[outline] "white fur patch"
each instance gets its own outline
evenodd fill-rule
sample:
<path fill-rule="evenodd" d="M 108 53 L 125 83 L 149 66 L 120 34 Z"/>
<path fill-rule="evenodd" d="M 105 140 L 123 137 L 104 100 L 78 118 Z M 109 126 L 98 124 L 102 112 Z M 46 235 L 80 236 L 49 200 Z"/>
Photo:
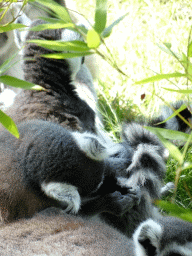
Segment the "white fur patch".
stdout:
<path fill-rule="evenodd" d="M 77 93 L 80 99 L 81 99 L 87 103 L 93 110 L 95 112 L 97 112 L 97 102 L 95 97 L 92 92 L 87 85 L 83 84 L 84 83 L 79 83 L 75 82 L 74 85 L 76 89 L 75 90 Z"/>
<path fill-rule="evenodd" d="M 67 208 L 63 211 L 68 212 L 70 212 L 74 214 L 75 214 L 79 211 L 81 203 L 81 199 L 77 189 L 75 186 L 65 183 L 55 182 L 51 182 L 47 183 L 43 182 L 41 185 L 41 188 L 42 190 L 47 196 L 52 198 L 60 202 L 63 206 L 67 205 Z"/>
<path fill-rule="evenodd" d="M 16 94 L 13 90 L 9 89 L 4 89 L 2 93 L 0 93 L 0 108 L 4 110 L 13 104 L 15 96 L 16 96 Z"/>
<path fill-rule="evenodd" d="M 141 224 L 136 230 L 133 236 L 133 238 L 136 248 L 136 255 L 139 256 L 147 256 L 144 249 L 140 243 L 139 244 L 139 240 L 151 239 L 150 240 L 152 245 L 156 247 L 158 250 L 159 246 L 159 244 L 163 232 L 161 226 L 157 223 L 151 219 L 149 219 Z"/>
<path fill-rule="evenodd" d="M 108 153 L 107 148 L 103 145 L 101 141 L 96 135 L 90 133 L 84 132 L 86 133 L 73 132 L 72 134 L 76 142 L 79 147 L 86 155 L 92 159 L 99 161 L 100 161 L 107 158 L 109 156 Z"/>
<path fill-rule="evenodd" d="M 78 57 L 74 58 L 71 58 L 67 60 L 69 64 L 72 75 L 71 73 L 71 79 L 74 80 L 76 76 L 76 75 L 80 69 L 82 64 L 82 57 Z M 68 29 L 63 29 L 61 35 L 61 40 L 66 42 L 71 41 L 78 40 L 82 40 L 81 35 L 78 33 Z"/>

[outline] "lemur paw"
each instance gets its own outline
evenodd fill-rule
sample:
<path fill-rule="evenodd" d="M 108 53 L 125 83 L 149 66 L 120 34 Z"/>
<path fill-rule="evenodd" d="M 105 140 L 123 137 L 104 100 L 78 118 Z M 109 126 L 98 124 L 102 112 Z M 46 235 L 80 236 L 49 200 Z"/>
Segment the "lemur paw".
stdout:
<path fill-rule="evenodd" d="M 135 189 L 129 189 L 129 193 L 122 195 L 119 191 L 115 191 L 115 192 L 111 194 L 111 203 L 110 208 L 111 208 L 110 212 L 115 215 L 118 216 L 120 216 L 127 212 L 129 212 L 134 206 L 139 204 L 141 196 L 140 190 L 138 187 Z"/>

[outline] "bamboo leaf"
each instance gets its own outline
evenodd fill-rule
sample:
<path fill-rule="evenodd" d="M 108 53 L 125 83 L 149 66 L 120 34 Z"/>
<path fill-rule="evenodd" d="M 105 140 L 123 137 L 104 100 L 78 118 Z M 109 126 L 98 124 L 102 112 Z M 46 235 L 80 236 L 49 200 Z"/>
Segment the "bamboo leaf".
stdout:
<path fill-rule="evenodd" d="M 87 44 L 89 48 L 97 48 L 100 44 L 100 37 L 98 33 L 93 29 L 92 29 L 88 31 L 87 36 Z"/>
<path fill-rule="evenodd" d="M 78 57 L 85 56 L 93 54 L 93 52 L 84 52 L 80 53 L 76 52 L 77 53 L 62 53 L 48 54 L 40 55 L 45 58 L 61 59 L 65 59 Z"/>
<path fill-rule="evenodd" d="M 28 26 L 26 26 L 22 24 L 16 23 L 18 24 L 13 23 L 11 24 L 9 24 L 4 26 L 0 26 L 0 33 L 2 33 L 16 29 L 26 28 Z"/>
<path fill-rule="evenodd" d="M 44 6 L 48 7 L 50 9 L 54 12 L 56 13 L 56 14 L 59 18 L 67 23 L 72 23 L 72 21 L 68 12 L 65 7 L 64 7 L 52 0 L 37 0 L 37 2 Z"/>
<path fill-rule="evenodd" d="M 41 24 L 30 28 L 29 30 L 34 31 L 40 31 L 48 29 L 51 30 L 49 29 L 54 29 L 69 28 L 73 28 L 75 27 L 73 23 L 68 23 L 56 22 L 58 23 L 54 23 L 50 24 L 51 23 Z"/>
<path fill-rule="evenodd" d="M 10 76 L 6 75 L 2 75 L 4 76 L 0 76 L 0 82 L 4 83 L 13 87 L 21 88 L 30 90 L 34 89 L 35 90 L 44 90 L 44 88 L 38 85 L 33 84 L 29 82 Z"/>
<path fill-rule="evenodd" d="M 10 64 L 12 60 L 16 57 L 20 50 L 17 50 L 19 51 L 15 51 L 17 52 L 15 53 L 9 58 L 4 62 L 3 62 L 1 66 L 0 64 L 0 75 L 5 72 L 11 67 L 15 65 L 17 62 L 13 63 L 15 64 Z"/>
<path fill-rule="evenodd" d="M 168 118 L 163 121 L 158 123 L 158 125 L 166 122 L 175 116 L 182 111 L 187 108 L 186 105 L 183 104 L 180 108 L 173 112 L 173 114 L 168 117 Z"/>
<path fill-rule="evenodd" d="M 192 57 L 192 40 L 189 44 L 188 49 L 188 57 Z"/>
<path fill-rule="evenodd" d="M 95 23 L 94 27 L 95 31 L 96 31 L 100 34 L 105 28 L 107 20 L 107 0 L 96 0 L 96 4 L 95 19 Z"/>
<path fill-rule="evenodd" d="M 177 53 L 172 51 L 171 48 L 171 44 L 169 43 L 164 43 L 164 46 L 166 47 L 161 46 L 163 45 L 157 44 L 157 45 L 159 48 L 168 54 L 172 56 L 177 59 L 181 59 L 181 55 Z"/>
<path fill-rule="evenodd" d="M 163 79 L 166 79 L 178 77 L 182 77 L 186 76 L 186 74 L 178 73 L 172 73 L 168 74 L 159 74 L 146 79 L 145 79 L 135 82 L 135 84 L 143 84 L 151 82 L 155 82 Z"/>
<path fill-rule="evenodd" d="M 191 94 L 192 92 L 192 90 L 187 90 L 189 89 L 185 90 L 177 90 L 169 88 L 161 87 L 164 89 L 168 91 L 180 93 L 187 94 Z"/>
<path fill-rule="evenodd" d="M 26 42 L 34 43 L 42 47 L 56 51 L 76 51 L 81 52 L 88 51 L 89 49 L 86 43 L 82 41 L 78 41 L 76 40 L 67 42 L 61 41 L 47 40 L 43 40 L 33 39 L 35 40 L 30 40 Z"/>
<path fill-rule="evenodd" d="M 172 140 L 179 140 L 187 142 L 189 138 L 190 135 L 182 132 L 166 129 L 160 128 L 158 128 L 146 126 L 145 128 L 150 131 L 156 134 L 157 133 L 161 134 L 164 138 Z"/>
<path fill-rule="evenodd" d="M 124 19 L 128 14 L 127 12 L 126 14 L 120 17 L 116 20 L 110 25 L 106 28 L 104 30 L 102 33 L 102 37 L 107 38 L 105 37 L 109 37 L 111 33 L 113 28 L 114 28 L 114 26 L 118 25 L 120 21 Z"/>
<path fill-rule="evenodd" d="M 1 110 L 0 111 L 0 121 L 3 126 L 13 135 L 17 138 L 19 138 L 19 132 L 17 128 L 17 127 L 12 119 Z"/>

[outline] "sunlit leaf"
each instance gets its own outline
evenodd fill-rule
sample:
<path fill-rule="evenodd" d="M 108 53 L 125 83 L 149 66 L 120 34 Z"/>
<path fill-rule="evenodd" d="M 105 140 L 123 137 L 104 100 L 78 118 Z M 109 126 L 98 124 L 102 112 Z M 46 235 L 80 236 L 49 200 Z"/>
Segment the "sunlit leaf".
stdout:
<path fill-rule="evenodd" d="M 171 43 L 166 43 L 165 41 L 164 45 L 169 49 L 171 49 L 172 46 Z"/>
<path fill-rule="evenodd" d="M 10 76 L 6 75 L 2 75 L 4 76 L 0 76 L 0 82 L 4 83 L 5 84 L 9 85 L 13 87 L 21 88 L 30 90 L 34 89 L 35 90 L 44 90 L 44 88 L 38 85 L 33 84 L 29 82 Z"/>
<path fill-rule="evenodd" d="M 88 31 L 87 36 L 87 44 L 89 48 L 97 48 L 100 44 L 100 37 L 98 33 L 93 29 L 92 29 Z"/>
<path fill-rule="evenodd" d="M 150 131 L 156 134 L 156 133 L 158 134 L 160 133 L 164 138 L 172 140 L 175 140 L 188 141 L 190 135 L 182 132 L 166 129 L 162 128 L 158 128 L 146 126 L 145 128 Z"/>
<path fill-rule="evenodd" d="M 107 19 L 107 0 L 96 0 L 96 4 L 95 19 L 95 23 L 94 27 L 95 31 L 96 31 L 100 34 L 105 28 Z"/>
<path fill-rule="evenodd" d="M 112 30 L 114 27 L 115 26 L 129 14 L 127 12 L 126 14 L 120 17 L 116 20 L 110 25 L 106 28 L 104 30 L 102 33 L 102 37 L 107 38 L 105 37 L 109 37 L 112 31 Z"/>
<path fill-rule="evenodd" d="M 168 118 L 163 121 L 158 123 L 158 125 L 166 122 L 175 116 L 182 111 L 187 108 L 186 105 L 183 104 L 180 108 L 173 112 L 173 114 L 168 117 Z"/>
<path fill-rule="evenodd" d="M 67 23 L 72 23 L 72 21 L 70 17 L 68 12 L 65 7 L 64 7 L 52 0 L 37 0 L 37 2 L 49 8 L 54 12 L 56 13 L 56 14 L 59 18 Z"/>
<path fill-rule="evenodd" d="M 76 52 L 78 53 L 63 53 L 47 54 L 41 55 L 42 57 L 56 59 L 65 59 L 77 57 L 85 56 L 93 54 L 93 52 L 84 52 L 80 53 Z"/>
<path fill-rule="evenodd" d="M 177 59 L 181 59 L 181 55 L 180 54 L 175 52 L 171 50 L 170 45 L 169 43 L 164 43 L 164 46 L 163 46 L 159 44 L 157 44 L 158 47 L 165 52 L 170 55 Z"/>
<path fill-rule="evenodd" d="M 186 73 L 192 76 L 192 64 L 189 59 L 188 56 L 187 57 L 185 53 L 182 53 L 182 58 L 180 60 L 181 65 L 184 67 Z M 192 77 L 188 77 L 191 79 Z"/>
<path fill-rule="evenodd" d="M 192 92 L 192 90 L 187 90 L 189 89 L 185 90 L 177 90 L 169 88 L 161 87 L 164 89 L 168 91 L 180 93 L 187 94 L 191 94 Z"/>
<path fill-rule="evenodd" d="M 14 23 L 10 24 L 4 26 L 0 26 L 0 33 L 2 33 L 16 29 L 26 28 L 27 26 L 24 25 L 19 23 L 16 24 Z"/>
<path fill-rule="evenodd" d="M 17 128 L 17 127 L 12 119 L 1 110 L 0 111 L 0 123 L 13 135 L 17 138 L 19 138 L 19 132 Z"/>
<path fill-rule="evenodd" d="M 43 40 L 33 39 L 35 40 L 30 40 L 26 42 L 34 43 L 42 47 L 56 51 L 77 51 L 79 52 L 88 51 L 89 49 L 86 44 L 85 42 L 81 41 L 73 40 L 75 41 L 61 41 L 47 40 Z"/>
<path fill-rule="evenodd" d="M 192 40 L 189 44 L 188 49 L 188 57 L 192 57 Z"/>
<path fill-rule="evenodd" d="M 47 24 L 49 23 L 43 24 L 41 24 L 30 28 L 29 30 L 34 31 L 40 31 L 48 29 L 54 29 L 69 28 L 73 28 L 75 27 L 73 23 L 68 23 L 56 22 L 58 23 Z"/>
<path fill-rule="evenodd" d="M 13 55 L 0 65 L 0 74 L 4 73 L 5 72 L 11 67 L 15 65 L 18 61 L 12 64 L 10 64 L 12 60 L 16 57 L 20 50 L 19 50 L 17 51 L 13 54 Z"/>
<path fill-rule="evenodd" d="M 172 73 L 168 74 L 159 74 L 146 79 L 145 79 L 135 82 L 135 84 L 143 84 L 151 82 L 155 82 L 160 80 L 165 79 L 180 77 L 185 77 L 186 75 L 187 74 L 177 73 Z"/>

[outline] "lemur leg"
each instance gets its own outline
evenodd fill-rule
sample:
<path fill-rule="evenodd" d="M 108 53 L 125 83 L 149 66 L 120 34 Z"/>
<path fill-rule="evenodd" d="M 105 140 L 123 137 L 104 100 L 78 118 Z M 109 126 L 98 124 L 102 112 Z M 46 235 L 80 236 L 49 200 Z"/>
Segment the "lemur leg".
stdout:
<path fill-rule="evenodd" d="M 75 186 L 65 183 L 53 182 L 45 183 L 45 182 L 41 184 L 42 191 L 49 197 L 54 199 L 60 203 L 62 207 L 66 207 L 65 212 L 69 212 L 75 214 L 79 211 L 81 203 L 81 199 L 77 188 Z"/>

